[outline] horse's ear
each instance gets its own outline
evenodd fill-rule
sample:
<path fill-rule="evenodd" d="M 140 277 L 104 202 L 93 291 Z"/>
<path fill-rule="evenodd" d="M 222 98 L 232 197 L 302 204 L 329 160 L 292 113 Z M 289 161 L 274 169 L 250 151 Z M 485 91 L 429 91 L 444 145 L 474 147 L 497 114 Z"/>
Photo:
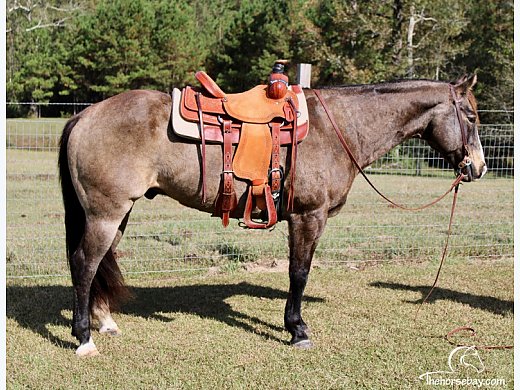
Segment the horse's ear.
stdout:
<path fill-rule="evenodd" d="M 467 80 L 468 76 L 469 75 L 465 74 L 463 75 L 456 80 L 457 81 L 452 82 L 452 84 L 457 85 L 461 84 Z"/>
<path fill-rule="evenodd" d="M 476 73 L 471 75 L 462 77 L 460 82 L 458 80 L 455 84 L 455 87 L 457 91 L 458 92 L 462 95 L 466 93 L 467 91 L 471 90 L 474 85 L 475 85 L 477 81 L 477 77 Z"/>

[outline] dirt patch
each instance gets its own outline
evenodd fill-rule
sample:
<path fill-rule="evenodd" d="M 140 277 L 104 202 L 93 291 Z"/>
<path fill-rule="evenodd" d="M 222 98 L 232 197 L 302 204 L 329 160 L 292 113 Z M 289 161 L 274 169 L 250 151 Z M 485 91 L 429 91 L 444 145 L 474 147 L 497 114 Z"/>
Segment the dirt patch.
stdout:
<path fill-rule="evenodd" d="M 243 265 L 243 269 L 249 272 L 255 273 L 266 272 L 272 273 L 273 272 L 282 272 L 287 273 L 289 269 L 289 260 L 277 260 L 269 259 L 271 260 L 258 261 L 247 263 Z M 313 261 L 312 265 L 312 269 L 325 268 L 327 267 L 325 263 L 318 261 Z"/>

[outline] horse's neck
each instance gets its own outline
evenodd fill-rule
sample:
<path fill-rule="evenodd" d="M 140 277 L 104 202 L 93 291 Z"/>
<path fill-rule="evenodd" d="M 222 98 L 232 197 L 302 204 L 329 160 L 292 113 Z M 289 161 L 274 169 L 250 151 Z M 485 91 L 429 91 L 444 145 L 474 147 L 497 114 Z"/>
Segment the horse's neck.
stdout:
<path fill-rule="evenodd" d="M 337 121 L 361 166 L 366 167 L 396 146 L 415 135 L 422 134 L 432 119 L 433 108 L 448 98 L 444 91 L 443 84 L 423 81 L 407 81 L 398 83 L 369 85 L 354 87 L 336 88 L 329 91 L 336 97 L 329 100 L 334 107 L 333 112 L 337 117 Z"/>

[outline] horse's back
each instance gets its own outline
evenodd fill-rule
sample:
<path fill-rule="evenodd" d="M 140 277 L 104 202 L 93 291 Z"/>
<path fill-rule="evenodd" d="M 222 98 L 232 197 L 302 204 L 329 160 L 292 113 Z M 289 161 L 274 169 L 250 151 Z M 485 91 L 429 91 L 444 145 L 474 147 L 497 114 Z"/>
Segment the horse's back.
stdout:
<path fill-rule="evenodd" d="M 158 91 L 146 90 L 130 90 L 114 96 L 93 105 L 86 109 L 82 114 L 82 118 L 89 121 L 88 126 L 96 125 L 103 126 L 108 122 L 113 130 L 129 131 L 129 127 L 138 127 L 142 130 L 154 130 L 160 125 L 167 123 L 171 110 L 171 97 L 167 94 Z"/>

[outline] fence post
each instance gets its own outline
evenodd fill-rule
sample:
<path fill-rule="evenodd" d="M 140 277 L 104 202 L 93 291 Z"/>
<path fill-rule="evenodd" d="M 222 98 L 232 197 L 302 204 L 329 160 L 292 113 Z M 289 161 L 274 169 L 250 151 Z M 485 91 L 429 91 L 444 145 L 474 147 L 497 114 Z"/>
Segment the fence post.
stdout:
<path fill-rule="evenodd" d="M 310 88 L 311 86 L 311 64 L 303 63 L 301 63 L 297 65 L 297 84 L 301 85 L 302 88 Z"/>

